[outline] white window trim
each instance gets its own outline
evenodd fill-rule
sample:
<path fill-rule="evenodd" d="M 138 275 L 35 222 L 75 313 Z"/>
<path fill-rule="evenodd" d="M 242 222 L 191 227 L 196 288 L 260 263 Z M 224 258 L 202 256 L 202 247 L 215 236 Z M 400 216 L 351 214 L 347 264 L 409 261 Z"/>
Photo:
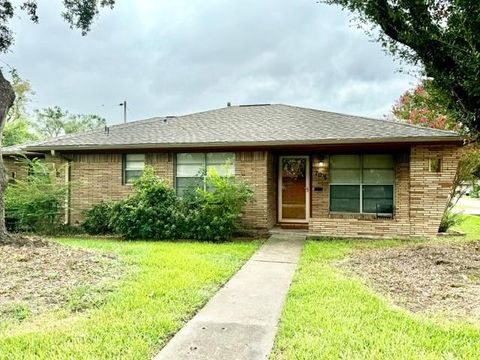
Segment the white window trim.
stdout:
<path fill-rule="evenodd" d="M 202 166 L 203 176 L 193 177 L 189 177 L 192 178 L 202 178 L 203 188 L 204 191 L 208 190 L 207 189 L 206 179 L 208 174 L 207 173 L 207 166 L 208 168 L 207 158 L 208 154 L 215 153 L 213 152 L 200 152 L 195 154 L 202 154 L 203 156 L 203 161 Z M 177 153 L 175 154 L 174 171 L 175 175 L 174 184 L 175 193 L 176 193 L 178 197 L 178 187 L 177 178 L 179 178 L 178 174 L 177 173 L 178 159 L 178 155 L 181 154 L 193 154 L 190 152 L 183 152 L 181 153 Z M 225 153 L 232 154 L 233 156 L 233 160 L 232 164 L 233 168 L 233 174 L 235 174 L 235 153 L 233 152 L 222 152 L 220 153 Z M 186 178 L 181 176 L 180 176 L 180 178 Z"/>
<path fill-rule="evenodd" d="M 143 155 L 144 157 L 142 173 L 142 175 L 145 168 L 146 157 L 144 153 L 141 154 L 137 153 L 126 153 L 122 154 L 122 182 L 124 186 L 132 186 L 134 182 L 127 182 L 127 171 L 138 171 L 140 170 L 127 169 L 127 156 L 130 155 Z"/>

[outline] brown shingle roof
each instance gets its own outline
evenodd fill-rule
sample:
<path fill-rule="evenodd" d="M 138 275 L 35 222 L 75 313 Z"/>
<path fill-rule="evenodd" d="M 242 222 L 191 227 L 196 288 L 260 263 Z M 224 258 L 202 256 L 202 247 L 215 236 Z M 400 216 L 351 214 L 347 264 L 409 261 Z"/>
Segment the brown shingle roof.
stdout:
<path fill-rule="evenodd" d="M 308 144 L 398 142 L 443 141 L 458 141 L 462 139 L 454 132 L 432 129 L 411 125 L 397 121 L 381 120 L 284 105 L 267 105 L 231 106 L 214 110 L 175 117 L 158 117 L 109 127 L 109 131 L 101 130 L 84 133 L 64 136 L 28 146 L 28 150 L 66 149 L 135 148 L 158 148 L 179 147 L 272 145 L 291 144 L 299 145 Z"/>

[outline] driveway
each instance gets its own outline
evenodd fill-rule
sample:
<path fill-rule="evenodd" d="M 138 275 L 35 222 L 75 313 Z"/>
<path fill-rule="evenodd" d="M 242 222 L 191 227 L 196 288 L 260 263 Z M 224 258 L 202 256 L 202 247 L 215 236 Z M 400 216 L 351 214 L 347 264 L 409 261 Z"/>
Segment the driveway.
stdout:
<path fill-rule="evenodd" d="M 464 196 L 465 197 L 460 198 L 458 202 L 454 208 L 453 209 L 454 212 L 458 213 L 462 213 L 472 215 L 480 215 L 480 199 L 472 198 Z"/>

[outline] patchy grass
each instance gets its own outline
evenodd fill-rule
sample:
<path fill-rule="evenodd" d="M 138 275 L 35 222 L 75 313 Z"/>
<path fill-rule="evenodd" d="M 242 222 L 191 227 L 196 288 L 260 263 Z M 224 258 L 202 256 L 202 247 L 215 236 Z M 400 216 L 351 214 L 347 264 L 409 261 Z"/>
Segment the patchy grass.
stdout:
<path fill-rule="evenodd" d="M 392 306 L 391 302 L 376 293 L 359 278 L 337 268 L 332 263 L 342 259 L 357 249 L 393 247 L 406 244 L 401 241 L 359 241 L 334 240 L 330 241 L 308 241 L 305 246 L 299 266 L 287 298 L 271 358 L 276 359 L 477 359 L 480 352 L 480 327 L 469 323 L 448 321 L 443 318 L 431 318 L 413 314 L 400 308 Z M 480 238 L 480 218 L 467 216 L 459 229 L 467 233 L 467 238 L 442 238 L 439 242 L 472 240 Z"/>
<path fill-rule="evenodd" d="M 57 241 L 66 246 L 86 248 L 116 254 L 129 270 L 114 291 L 103 298 L 87 287 L 78 287 L 72 293 L 64 309 L 32 317 L 20 307 L 16 310 L 19 317 L 25 317 L 21 324 L 17 321 L 3 322 L 0 326 L 0 359 L 148 359 L 218 290 L 252 254 L 260 242 L 236 242 L 219 244 L 183 242 L 131 242 L 108 240 L 63 239 Z"/>
<path fill-rule="evenodd" d="M 97 304 L 112 289 L 111 284 L 121 276 L 122 270 L 118 258 L 112 255 L 89 250 L 63 246 L 52 242 L 37 242 L 25 243 L 21 246 L 16 246 L 5 244 L 0 245 L 0 309 L 0 324 L 12 318 L 21 322 L 32 316 L 59 309 L 77 297 L 76 295 L 83 291 L 82 301 L 85 308 L 91 307 L 86 300 L 96 294 Z M 75 311 L 83 311 L 79 306 Z"/>

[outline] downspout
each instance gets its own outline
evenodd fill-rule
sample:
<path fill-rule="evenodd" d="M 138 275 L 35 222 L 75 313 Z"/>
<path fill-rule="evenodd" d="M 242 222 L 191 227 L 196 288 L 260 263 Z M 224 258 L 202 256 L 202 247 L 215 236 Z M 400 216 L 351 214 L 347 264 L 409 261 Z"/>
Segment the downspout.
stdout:
<path fill-rule="evenodd" d="M 67 161 L 65 165 L 65 183 L 66 191 L 64 204 L 65 210 L 65 214 L 64 225 L 69 225 L 70 223 L 70 202 L 71 192 L 70 188 L 71 168 L 71 161 Z"/>

